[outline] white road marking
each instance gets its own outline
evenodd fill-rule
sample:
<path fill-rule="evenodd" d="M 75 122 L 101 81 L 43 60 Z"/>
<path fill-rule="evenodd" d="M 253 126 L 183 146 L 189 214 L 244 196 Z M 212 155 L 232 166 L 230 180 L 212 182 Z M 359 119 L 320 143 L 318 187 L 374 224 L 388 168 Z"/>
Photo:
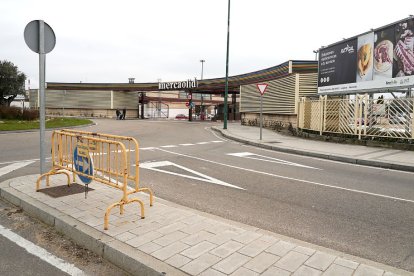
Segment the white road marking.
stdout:
<path fill-rule="evenodd" d="M 162 148 L 174 148 L 179 146 L 176 145 L 167 145 L 163 146 L 159 146 Z"/>
<path fill-rule="evenodd" d="M 11 172 L 19 169 L 29 165 L 35 162 L 36 161 L 30 160 L 32 161 L 26 161 L 22 162 L 14 163 L 5 167 L 0 168 L 0 176 L 7 174 Z"/>
<path fill-rule="evenodd" d="M 312 169 L 321 170 L 321 169 L 309 166 L 299 164 L 284 160 L 266 156 L 256 154 L 248 152 L 241 152 L 237 153 L 231 153 L 227 154 L 227 155 L 256 160 L 267 162 L 275 163 L 285 165 L 294 166 Z"/>
<path fill-rule="evenodd" d="M 167 161 L 160 161 L 158 162 L 150 162 L 142 163 L 140 164 L 140 168 L 142 168 L 165 173 L 191 179 L 202 181 L 224 186 L 238 189 L 245 190 L 245 189 L 238 186 L 233 185 L 214 178 L 193 170 L 177 164 Z M 162 169 L 159 168 L 164 167 L 166 166 L 174 166 L 195 175 L 199 176 L 197 177 L 191 175 L 181 174 Z"/>
<path fill-rule="evenodd" d="M 159 150 L 176 155 L 194 159 L 214 164 L 228 167 L 245 171 L 261 174 L 278 178 L 290 180 L 310 184 L 317 186 L 325 187 L 330 188 L 347 191 L 357 193 L 369 195 L 384 198 L 405 202 L 414 203 L 414 200 L 412 200 L 401 198 L 390 196 L 374 193 L 353 189 L 335 186 L 316 182 L 300 179 L 278 175 L 270 173 L 244 168 L 223 163 L 213 161 L 193 156 L 185 154 L 178 153 L 162 149 Z"/>
<path fill-rule="evenodd" d="M 157 148 L 154 147 L 143 147 L 145 148 L 140 148 L 140 150 L 153 150 Z"/>
<path fill-rule="evenodd" d="M 362 167 L 368 169 L 378 170 L 395 172 L 398 173 L 410 174 L 414 174 L 414 172 L 397 170 L 393 169 L 377 167 L 370 166 L 352 163 L 344 162 L 333 160 L 315 157 L 301 155 L 299 154 L 289 153 L 273 150 L 266 149 L 253 146 L 245 144 L 246 145 L 241 145 L 243 146 L 251 148 L 255 150 L 257 150 L 275 153 L 276 152 L 279 154 L 284 155 L 295 156 L 299 156 L 302 158 L 312 159 L 314 160 L 331 163 L 335 163 L 337 164 L 351 166 Z"/>
<path fill-rule="evenodd" d="M 19 246 L 24 249 L 29 253 L 37 257 L 66 273 L 70 275 L 85 275 L 87 274 L 73 265 L 53 255 L 44 249 L 27 240 L 8 229 L 0 225 L 0 234 L 12 242 L 13 242 Z"/>
<path fill-rule="evenodd" d="M 195 144 L 202 145 L 208 144 L 211 142 L 199 142 Z"/>
<path fill-rule="evenodd" d="M 211 141 L 211 143 L 223 143 L 225 141 L 214 140 L 216 141 Z"/>
<path fill-rule="evenodd" d="M 36 162 L 40 160 L 39 158 L 37 159 L 33 159 L 21 160 L 9 161 L 0 163 L 0 165 L 11 164 L 25 162 L 29 162 L 31 161 Z M 51 158 L 52 157 L 47 157 L 46 160 L 46 162 L 50 162 Z"/>
<path fill-rule="evenodd" d="M 186 143 L 188 144 L 178 144 L 181 146 L 192 146 L 196 144 Z"/>

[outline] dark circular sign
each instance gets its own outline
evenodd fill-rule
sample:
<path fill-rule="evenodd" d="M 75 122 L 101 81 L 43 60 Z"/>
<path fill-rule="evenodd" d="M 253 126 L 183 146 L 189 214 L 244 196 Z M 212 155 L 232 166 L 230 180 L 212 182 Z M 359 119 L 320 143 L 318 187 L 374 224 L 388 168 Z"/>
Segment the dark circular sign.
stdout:
<path fill-rule="evenodd" d="M 44 27 L 44 53 L 46 54 L 50 52 L 54 49 L 56 42 L 56 38 L 53 30 L 46 22 L 39 20 L 34 20 L 27 24 L 24 31 L 24 38 L 27 45 L 31 50 L 37 53 L 40 53 L 40 26 L 43 25 Z"/>

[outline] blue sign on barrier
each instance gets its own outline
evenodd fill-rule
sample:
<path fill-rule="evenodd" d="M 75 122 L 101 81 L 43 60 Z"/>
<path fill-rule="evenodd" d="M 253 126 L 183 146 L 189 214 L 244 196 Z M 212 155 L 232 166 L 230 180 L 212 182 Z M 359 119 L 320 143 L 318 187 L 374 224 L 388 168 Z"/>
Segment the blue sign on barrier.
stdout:
<path fill-rule="evenodd" d="M 75 171 L 81 172 L 88 175 L 93 176 L 93 164 L 91 159 L 88 154 L 87 156 L 82 156 L 78 154 L 78 147 L 75 147 L 74 154 L 73 158 L 74 158 Z M 92 182 L 92 178 L 85 176 L 81 175 L 77 175 L 84 184 L 88 184 Z"/>

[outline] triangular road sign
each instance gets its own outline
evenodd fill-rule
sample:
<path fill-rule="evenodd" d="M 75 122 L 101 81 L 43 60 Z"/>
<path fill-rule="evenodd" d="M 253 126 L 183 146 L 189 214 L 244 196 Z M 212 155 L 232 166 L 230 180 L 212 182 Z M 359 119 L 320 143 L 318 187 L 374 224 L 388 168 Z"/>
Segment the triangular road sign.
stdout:
<path fill-rule="evenodd" d="M 257 84 L 257 86 L 262 96 L 264 94 L 267 88 L 268 84 Z"/>

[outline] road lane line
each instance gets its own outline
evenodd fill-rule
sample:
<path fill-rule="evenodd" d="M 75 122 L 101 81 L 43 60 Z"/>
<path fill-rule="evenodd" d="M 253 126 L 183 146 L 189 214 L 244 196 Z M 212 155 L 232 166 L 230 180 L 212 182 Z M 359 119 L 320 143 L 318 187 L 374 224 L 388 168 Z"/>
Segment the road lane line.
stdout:
<path fill-rule="evenodd" d="M 237 153 L 230 153 L 226 155 L 244 158 L 249 159 L 262 161 L 285 165 L 294 166 L 312 169 L 319 170 L 323 170 L 321 169 L 296 163 L 280 159 L 262 155 L 260 155 L 248 152 L 239 152 Z"/>
<path fill-rule="evenodd" d="M 240 167 L 227 164 L 209 160 L 185 154 L 178 153 L 162 149 L 158 149 L 160 150 L 169 153 L 177 155 L 210 163 L 214 164 L 228 167 L 241 170 L 255 173 L 274 177 L 284 179 L 296 181 L 323 187 L 331 188 L 346 191 L 363 194 L 384 198 L 389 199 L 406 202 L 414 203 L 414 200 L 405 199 L 396 197 L 390 196 L 374 193 L 353 189 L 335 186 L 316 182 L 300 179 L 269 173 Z"/>
<path fill-rule="evenodd" d="M 185 144 L 178 144 L 181 146 L 193 146 L 196 144 L 187 143 Z"/>
<path fill-rule="evenodd" d="M 22 162 L 14 163 L 5 167 L 0 168 L 0 176 L 7 174 L 11 172 L 19 169 L 29 165 L 35 162 L 36 161 L 24 161 L 26 162 Z"/>
<path fill-rule="evenodd" d="M 39 258 L 57 268 L 62 271 L 71 275 L 87 275 L 83 271 L 79 269 L 75 266 L 53 255 L 44 249 L 27 240 L 8 229 L 0 225 L 0 235 L 1 235 L 19 246 L 24 249 L 29 253 Z"/>
<path fill-rule="evenodd" d="M 179 146 L 173 145 L 166 145 L 164 146 L 159 146 L 162 148 L 174 148 Z"/>

